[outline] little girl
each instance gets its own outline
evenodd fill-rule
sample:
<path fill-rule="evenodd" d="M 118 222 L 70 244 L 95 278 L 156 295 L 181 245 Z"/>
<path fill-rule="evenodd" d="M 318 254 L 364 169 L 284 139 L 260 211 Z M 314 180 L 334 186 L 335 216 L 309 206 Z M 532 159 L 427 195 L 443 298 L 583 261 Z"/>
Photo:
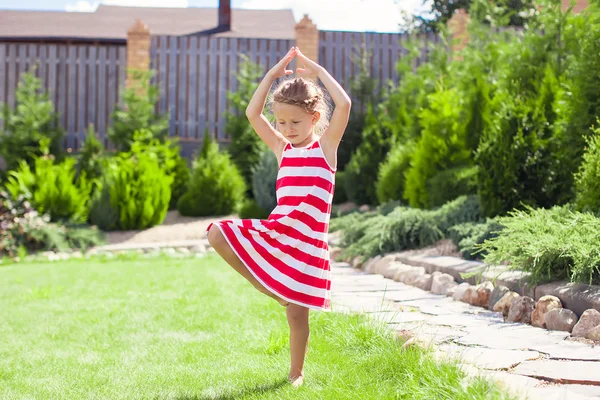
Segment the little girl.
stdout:
<path fill-rule="evenodd" d="M 255 131 L 277 156 L 279 167 L 276 185 L 277 205 L 267 220 L 222 220 L 208 227 L 208 240 L 219 255 L 259 290 L 285 306 L 290 332 L 291 367 L 288 378 L 294 387 L 303 384 L 303 369 L 309 336 L 309 309 L 330 311 L 330 264 L 327 236 L 334 189 L 337 158 L 337 149 L 348 122 L 351 105 L 350 97 L 326 70 L 302 54 L 297 47 L 293 47 L 282 60 L 267 73 L 254 94 L 246 110 L 246 114 Z M 284 81 L 274 92 L 272 108 L 275 118 L 276 130 L 262 113 L 270 89 L 275 79 L 294 73 L 286 68 L 295 56 L 304 67 L 296 69 L 298 78 Z M 302 77 L 319 78 L 324 84 L 335 104 L 335 109 L 329 121 L 327 104 L 321 88 L 313 80 Z"/>

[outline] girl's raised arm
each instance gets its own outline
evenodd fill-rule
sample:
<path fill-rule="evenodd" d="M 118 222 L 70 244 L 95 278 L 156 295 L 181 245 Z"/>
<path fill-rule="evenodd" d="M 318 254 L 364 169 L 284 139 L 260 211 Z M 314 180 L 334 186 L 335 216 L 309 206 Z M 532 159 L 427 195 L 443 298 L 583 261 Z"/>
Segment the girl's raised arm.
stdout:
<path fill-rule="evenodd" d="M 297 68 L 297 75 L 317 76 L 323 83 L 335 104 L 335 108 L 330 121 L 328 128 L 323 134 L 321 142 L 325 149 L 329 149 L 333 152 L 336 152 L 347 125 L 349 118 L 351 107 L 351 99 L 345 91 L 333 77 L 329 74 L 327 70 L 301 53 L 296 47 L 296 53 L 300 63 L 304 65 L 304 68 Z"/>
<path fill-rule="evenodd" d="M 292 47 L 285 57 L 266 74 L 253 95 L 246 109 L 246 115 L 250 123 L 256 132 L 272 151 L 277 155 L 281 153 L 285 144 L 285 140 L 283 136 L 275 130 L 263 114 L 263 111 L 269 91 L 275 79 L 285 75 L 290 75 L 294 71 L 286 69 L 288 65 L 296 55 L 295 48 Z"/>

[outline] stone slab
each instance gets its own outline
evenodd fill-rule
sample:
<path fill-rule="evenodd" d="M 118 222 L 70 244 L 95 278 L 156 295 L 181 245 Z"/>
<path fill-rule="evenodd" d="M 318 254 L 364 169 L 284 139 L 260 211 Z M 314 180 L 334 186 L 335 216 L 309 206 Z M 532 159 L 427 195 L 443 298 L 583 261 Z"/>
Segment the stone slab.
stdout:
<path fill-rule="evenodd" d="M 453 314 L 449 315 L 438 315 L 427 320 L 427 323 L 431 325 L 436 325 L 455 326 L 464 327 L 487 326 L 493 324 L 504 323 L 503 319 L 501 315 L 477 314 Z"/>
<path fill-rule="evenodd" d="M 526 361 L 518 365 L 513 371 L 513 373 L 522 375 L 550 380 L 561 383 L 569 383 L 589 385 L 600 385 L 600 362 L 572 361 L 544 360 L 536 360 L 534 361 Z"/>
<path fill-rule="evenodd" d="M 481 368 L 494 370 L 509 369 L 527 360 L 533 360 L 540 357 L 540 353 L 533 351 L 490 349 L 482 347 L 468 347 L 451 344 L 444 344 L 439 347 L 439 350 L 443 351 L 453 358 L 476 365 Z"/>
<path fill-rule="evenodd" d="M 466 333 L 459 329 L 441 326 L 433 326 L 425 324 L 422 322 L 409 322 L 411 323 L 389 324 L 390 328 L 398 331 L 403 330 L 408 330 L 412 332 L 420 339 L 427 343 L 440 344 L 448 341 L 457 339 L 466 334 Z"/>
<path fill-rule="evenodd" d="M 369 314 L 369 316 L 387 324 L 399 324 L 413 322 L 421 321 L 425 321 L 431 317 L 418 312 L 387 311 L 383 311 Z"/>
<path fill-rule="evenodd" d="M 540 285 L 535 288 L 536 300 L 545 295 L 552 295 L 557 297 L 561 300 L 563 307 L 571 310 L 579 316 L 586 310 L 592 308 L 600 311 L 600 286 L 594 285 L 588 285 L 580 283 L 556 282 Z"/>

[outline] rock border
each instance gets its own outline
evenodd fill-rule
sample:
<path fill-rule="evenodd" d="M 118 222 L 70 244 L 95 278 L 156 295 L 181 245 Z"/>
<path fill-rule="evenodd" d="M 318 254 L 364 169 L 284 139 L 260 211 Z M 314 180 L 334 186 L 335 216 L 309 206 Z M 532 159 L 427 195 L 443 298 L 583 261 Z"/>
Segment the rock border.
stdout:
<path fill-rule="evenodd" d="M 351 260 L 343 260 L 356 268 L 372 274 L 380 274 L 387 278 L 437 294 L 452 297 L 456 300 L 502 313 L 506 322 L 529 324 L 544 329 L 568 332 L 573 337 L 600 342 L 600 286 L 557 282 L 532 287 L 526 283 L 527 274 L 511 271 L 505 266 L 488 268 L 484 263 L 445 256 L 425 256 L 391 253 L 374 257 L 367 260 L 359 256 Z M 340 254 L 341 248 L 331 248 L 332 259 Z M 463 273 L 469 273 L 473 276 L 463 278 Z"/>

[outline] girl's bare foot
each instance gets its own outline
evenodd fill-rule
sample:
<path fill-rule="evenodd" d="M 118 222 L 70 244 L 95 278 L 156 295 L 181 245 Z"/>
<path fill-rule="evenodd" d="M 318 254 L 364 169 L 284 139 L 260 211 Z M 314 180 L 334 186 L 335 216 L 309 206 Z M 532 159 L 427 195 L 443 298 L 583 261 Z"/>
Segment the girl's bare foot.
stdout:
<path fill-rule="evenodd" d="M 293 376 L 288 376 L 288 380 L 292 386 L 292 387 L 297 388 L 303 385 L 303 375 L 298 375 L 300 376 L 291 377 Z"/>

